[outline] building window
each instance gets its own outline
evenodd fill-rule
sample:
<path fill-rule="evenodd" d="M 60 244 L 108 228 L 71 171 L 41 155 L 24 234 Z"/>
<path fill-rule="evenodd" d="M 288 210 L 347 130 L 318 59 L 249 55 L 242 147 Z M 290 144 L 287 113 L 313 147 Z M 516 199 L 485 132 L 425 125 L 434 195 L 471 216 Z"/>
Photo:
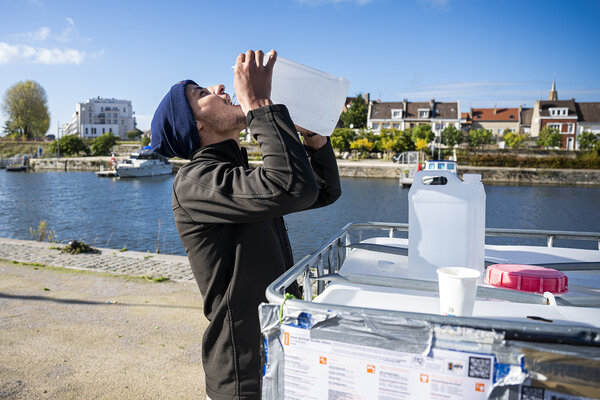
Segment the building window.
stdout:
<path fill-rule="evenodd" d="M 379 128 L 379 123 L 373 123 L 372 125 L 373 129 L 378 130 Z"/>
<path fill-rule="evenodd" d="M 105 111 L 104 110 L 104 107 L 101 107 L 101 112 Z"/>
<path fill-rule="evenodd" d="M 124 114 L 126 112 L 126 108 L 124 106 L 123 110 Z"/>
<path fill-rule="evenodd" d="M 418 110 L 419 114 L 419 118 L 428 118 L 429 114 L 429 110 L 425 109 L 420 109 Z"/>
<path fill-rule="evenodd" d="M 561 124 L 549 124 L 547 125 L 549 129 L 556 129 L 559 133 L 561 130 Z"/>
<path fill-rule="evenodd" d="M 400 128 L 400 124 L 396 123 L 394 123 L 393 126 L 394 129 L 398 129 Z"/>
<path fill-rule="evenodd" d="M 105 131 L 105 128 L 102 128 L 102 132 L 104 135 Z"/>
<path fill-rule="evenodd" d="M 551 108 L 550 111 L 551 116 L 567 116 L 568 114 L 568 108 Z"/>
<path fill-rule="evenodd" d="M 443 130 L 444 126 L 444 124 L 442 123 L 436 123 L 435 128 L 436 126 L 436 130 Z"/>
<path fill-rule="evenodd" d="M 392 114 L 392 119 L 401 119 L 403 114 L 403 110 L 399 110 L 393 109 L 391 110 Z"/>
<path fill-rule="evenodd" d="M 122 118 L 121 122 L 122 120 L 122 125 L 126 124 L 125 123 L 125 122 Z"/>
<path fill-rule="evenodd" d="M 382 129 L 388 129 L 389 127 L 389 123 L 382 123 Z"/>
<path fill-rule="evenodd" d="M 567 132 L 570 133 L 574 133 L 574 124 L 567 124 Z"/>
<path fill-rule="evenodd" d="M 85 130 L 86 136 L 88 133 L 88 129 L 86 126 Z"/>

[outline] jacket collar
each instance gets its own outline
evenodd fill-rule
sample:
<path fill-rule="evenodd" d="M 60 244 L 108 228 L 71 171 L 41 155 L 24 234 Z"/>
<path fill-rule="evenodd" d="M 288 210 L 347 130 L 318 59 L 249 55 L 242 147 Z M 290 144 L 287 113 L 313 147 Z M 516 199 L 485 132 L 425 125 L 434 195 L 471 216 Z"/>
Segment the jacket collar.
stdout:
<path fill-rule="evenodd" d="M 243 147 L 240 148 L 235 140 L 231 139 L 228 139 L 221 142 L 215 143 L 201 148 L 194 153 L 191 160 L 193 161 L 208 160 L 217 160 L 223 162 L 231 162 L 238 165 L 242 165 L 248 168 L 248 158 L 246 149 Z"/>

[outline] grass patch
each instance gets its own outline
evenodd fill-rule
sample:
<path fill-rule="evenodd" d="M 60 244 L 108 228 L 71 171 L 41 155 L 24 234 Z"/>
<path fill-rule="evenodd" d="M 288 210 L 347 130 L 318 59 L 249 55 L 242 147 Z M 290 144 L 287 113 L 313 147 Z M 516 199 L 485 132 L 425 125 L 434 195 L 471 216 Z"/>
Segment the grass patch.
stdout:
<path fill-rule="evenodd" d="M 61 253 L 79 254 L 82 253 L 91 253 L 98 254 L 100 250 L 93 248 L 85 243 L 73 240 L 69 244 L 65 246 L 61 249 Z"/>
<path fill-rule="evenodd" d="M 159 283 L 169 281 L 169 277 L 138 276 L 132 276 L 92 270 L 59 267 L 51 266 L 35 262 L 31 263 L 22 262 L 4 259 L 0 259 L 0 262 L 28 267 L 32 267 L 35 269 L 43 268 L 55 272 L 71 274 L 86 274 L 104 277 L 117 278 L 132 281 L 140 281 L 154 283 Z"/>

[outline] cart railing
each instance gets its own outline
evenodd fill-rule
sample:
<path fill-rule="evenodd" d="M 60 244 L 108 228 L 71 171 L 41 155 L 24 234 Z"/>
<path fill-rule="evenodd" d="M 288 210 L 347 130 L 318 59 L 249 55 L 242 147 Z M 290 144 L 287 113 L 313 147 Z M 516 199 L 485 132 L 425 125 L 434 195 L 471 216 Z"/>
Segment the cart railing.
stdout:
<path fill-rule="evenodd" d="M 286 289 L 295 281 L 301 281 L 303 289 L 303 300 L 289 300 L 286 304 L 292 307 L 303 308 L 309 307 L 325 311 L 334 309 L 350 311 L 362 308 L 312 302 L 315 296 L 322 293 L 329 282 L 344 282 L 405 289 L 414 289 L 426 292 L 438 292 L 438 282 L 410 279 L 405 279 L 355 274 L 338 274 L 339 270 L 348 254 L 353 248 L 360 248 L 406 255 L 408 249 L 382 245 L 373 245 L 362 243 L 368 232 L 378 231 L 377 236 L 395 237 L 403 232 L 408 232 L 408 224 L 394 223 L 366 222 L 368 223 L 350 223 L 345 226 L 312 254 L 306 256 L 272 283 L 266 290 L 266 297 L 271 304 L 283 304 Z M 368 313 L 386 314 L 424 319 L 434 323 L 456 324 L 478 328 L 492 329 L 500 323 L 505 331 L 512 326 L 519 337 L 523 339 L 523 333 L 530 330 L 537 340 L 546 334 L 550 337 L 562 336 L 564 338 L 571 336 L 575 340 L 600 345 L 600 330 L 594 328 L 552 325 L 545 334 L 540 325 L 526 322 L 494 321 L 487 319 L 452 317 L 406 312 L 375 310 L 369 308 Z M 585 232 L 518 230 L 488 228 L 485 235 L 491 237 L 544 238 L 551 248 L 555 239 L 600 241 L 600 232 Z M 547 304 L 552 300 L 541 295 L 479 286 L 477 296 L 522 303 Z M 573 298 L 566 300 L 558 296 L 554 299 L 558 305 L 600 307 L 600 296 L 587 296 L 581 299 Z M 580 269 L 600 270 L 600 264 L 592 264 Z"/>

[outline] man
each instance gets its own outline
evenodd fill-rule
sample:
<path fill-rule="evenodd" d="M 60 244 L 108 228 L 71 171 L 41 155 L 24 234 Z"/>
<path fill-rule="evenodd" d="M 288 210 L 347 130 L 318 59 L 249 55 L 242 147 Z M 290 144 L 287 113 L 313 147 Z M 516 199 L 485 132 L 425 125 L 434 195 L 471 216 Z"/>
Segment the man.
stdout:
<path fill-rule="evenodd" d="M 213 400 L 260 398 L 261 357 L 258 306 L 265 298 L 266 287 L 294 263 L 282 215 L 330 204 L 341 195 L 337 164 L 328 138 L 300 129 L 304 137 L 304 147 L 285 105 L 273 105 L 270 99 L 272 70 L 277 54 L 271 50 L 267 64 L 263 65 L 264 53 L 249 51 L 238 56 L 234 72 L 234 87 L 240 106 L 232 105 L 223 85 L 204 88 L 189 80 L 174 85 L 158 107 L 152 122 L 152 149 L 165 156 L 187 158 L 192 160 L 180 169 L 173 183 L 173 209 L 178 232 L 186 250 L 194 275 L 204 300 L 204 313 L 210 323 L 203 336 L 202 353 L 206 382 L 207 396 Z M 245 149 L 239 146 L 239 132 L 247 126 L 257 141 L 263 154 L 263 167 L 249 169 Z"/>

